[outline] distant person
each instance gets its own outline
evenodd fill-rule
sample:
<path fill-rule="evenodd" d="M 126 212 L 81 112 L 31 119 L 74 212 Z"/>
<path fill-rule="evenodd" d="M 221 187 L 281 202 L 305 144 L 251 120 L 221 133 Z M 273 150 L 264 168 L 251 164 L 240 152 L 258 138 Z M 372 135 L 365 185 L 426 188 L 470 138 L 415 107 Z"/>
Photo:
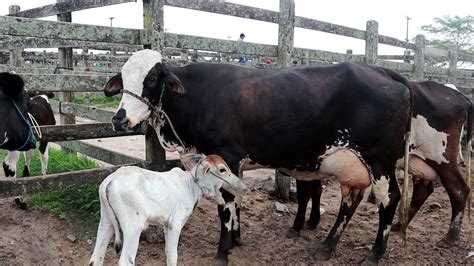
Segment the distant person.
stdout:
<path fill-rule="evenodd" d="M 246 37 L 244 33 L 241 33 L 238 40 L 236 41 L 241 42 L 243 42 L 245 37 Z"/>
<path fill-rule="evenodd" d="M 242 55 L 239 59 L 238 63 L 245 64 L 247 62 L 247 58 L 243 56 Z M 244 38 L 246 37 L 244 33 L 241 33 L 238 40 L 236 41 L 240 42 L 244 42 Z"/>

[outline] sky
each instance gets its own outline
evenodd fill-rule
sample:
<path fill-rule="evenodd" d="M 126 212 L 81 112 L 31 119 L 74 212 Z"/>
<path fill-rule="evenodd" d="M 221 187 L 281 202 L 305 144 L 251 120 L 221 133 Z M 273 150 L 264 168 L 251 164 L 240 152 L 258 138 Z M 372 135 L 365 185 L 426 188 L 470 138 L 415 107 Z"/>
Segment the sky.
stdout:
<path fill-rule="evenodd" d="M 395 1 L 373 0 L 327 0 L 323 1 L 315 0 L 295 0 L 295 10 L 297 16 L 306 17 L 363 30 L 368 20 L 376 20 L 379 24 L 379 34 L 390 36 L 402 40 L 406 39 L 406 16 L 410 17 L 408 34 L 410 40 L 418 34 L 424 34 L 421 30 L 421 26 L 433 23 L 433 18 L 448 15 L 456 15 L 461 16 L 474 15 L 474 0 L 452 0 L 448 1 L 432 0 L 401 0 Z M 167 32 L 223 39 L 237 40 L 241 32 L 246 34 L 245 42 L 277 45 L 278 25 L 270 23 L 166 6 L 164 12 L 164 28 Z M 110 17 L 114 17 L 112 22 L 114 27 L 133 28 L 138 29 L 143 28 L 142 0 L 135 2 L 74 12 L 71 20 L 76 23 L 110 26 Z M 315 49 L 344 53 L 348 49 L 352 49 L 355 54 L 364 54 L 364 41 L 330 34 L 297 28 L 295 32 L 295 47 Z M 55 3 L 55 0 L 0 0 L 0 14 L 8 14 L 8 5 L 17 4 L 24 10 Z M 278 11 L 279 7 L 279 0 L 227 0 L 230 2 Z M 403 49 L 391 47 L 386 45 L 379 45 L 379 54 L 403 54 Z M 56 20 L 56 17 L 48 17 L 47 20 Z"/>

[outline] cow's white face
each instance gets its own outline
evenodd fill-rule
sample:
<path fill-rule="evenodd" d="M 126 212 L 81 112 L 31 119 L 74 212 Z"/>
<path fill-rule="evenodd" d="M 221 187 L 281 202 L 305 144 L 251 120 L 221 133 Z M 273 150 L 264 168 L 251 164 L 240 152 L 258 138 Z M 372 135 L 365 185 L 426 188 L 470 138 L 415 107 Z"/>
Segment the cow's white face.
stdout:
<path fill-rule="evenodd" d="M 159 52 L 151 50 L 141 50 L 130 57 L 128 61 L 123 65 L 121 73 L 123 84 L 123 88 L 132 92 L 139 96 L 142 96 L 143 90 L 143 86 L 145 78 L 151 69 L 158 63 L 162 63 L 162 56 Z M 132 96 L 124 93 L 121 100 L 118 110 L 123 109 L 125 110 L 127 121 L 128 119 L 128 128 L 132 128 L 142 121 L 146 120 L 150 115 L 151 112 L 146 104 Z"/>

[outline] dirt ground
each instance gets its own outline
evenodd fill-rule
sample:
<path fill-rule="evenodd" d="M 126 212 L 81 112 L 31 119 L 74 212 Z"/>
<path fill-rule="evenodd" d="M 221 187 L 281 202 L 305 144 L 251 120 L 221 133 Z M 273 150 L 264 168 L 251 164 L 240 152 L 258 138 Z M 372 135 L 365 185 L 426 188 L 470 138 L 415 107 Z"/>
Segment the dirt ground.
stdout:
<path fill-rule="evenodd" d="M 297 207 L 296 202 L 283 202 L 289 209 L 289 213 L 277 213 L 275 207 L 276 199 L 270 196 L 274 183 L 273 171 L 263 169 L 245 172 L 245 180 L 250 189 L 243 199 L 241 216 L 242 224 L 242 245 L 233 249 L 229 259 L 230 265 L 295 264 L 355 264 L 361 261 L 368 253 L 375 239 L 378 221 L 377 209 L 371 203 L 362 202 L 341 238 L 336 250 L 329 261 L 321 261 L 313 255 L 322 242 L 336 219 L 340 197 L 339 187 L 335 180 L 326 180 L 321 205 L 326 211 L 317 230 L 304 230 L 300 238 L 288 239 L 285 234 L 292 224 Z M 86 265 L 94 248 L 95 231 L 87 232 L 75 242 L 67 238 L 75 234 L 73 223 L 58 220 L 51 215 L 17 209 L 11 198 L 0 200 L 0 265 L 71 265 Z M 448 249 L 439 248 L 436 244 L 448 230 L 451 209 L 448 197 L 443 188 L 439 184 L 410 225 L 408 231 L 408 245 L 404 247 L 400 236 L 394 233 L 390 235 L 387 251 L 380 264 L 474 264 L 474 257 L 464 261 L 468 253 L 474 251 L 474 221 L 464 217 L 461 237 L 456 246 Z M 216 204 L 206 200 L 202 200 L 183 230 L 179 247 L 179 264 L 194 265 L 208 265 L 216 253 L 219 234 L 219 223 Z M 165 263 L 164 242 L 162 234 L 156 229 L 143 235 L 136 262 L 140 265 L 161 265 Z M 116 264 L 118 257 L 110 246 L 106 257 L 107 264 Z M 139 147 L 127 153 L 138 157 L 144 156 Z M 101 145 L 108 144 L 106 140 L 100 141 L 92 140 L 89 142 Z M 442 208 L 429 208 L 434 203 L 438 203 Z M 135 138 L 131 143 L 142 141 Z"/>

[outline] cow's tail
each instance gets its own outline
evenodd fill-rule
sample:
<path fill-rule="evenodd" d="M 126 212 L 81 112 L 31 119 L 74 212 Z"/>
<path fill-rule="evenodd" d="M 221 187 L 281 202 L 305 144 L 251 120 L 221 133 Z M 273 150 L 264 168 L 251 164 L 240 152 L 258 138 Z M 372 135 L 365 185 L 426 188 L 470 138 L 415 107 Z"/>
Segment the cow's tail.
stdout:
<path fill-rule="evenodd" d="M 472 102 L 468 99 L 469 101 L 469 105 L 467 123 L 466 127 L 467 133 L 467 150 L 466 148 L 467 156 L 466 154 L 467 162 L 467 175 L 466 180 L 469 188 L 469 192 L 467 201 L 468 215 L 470 221 L 471 217 L 471 205 L 473 204 L 472 200 L 472 196 L 473 192 L 472 191 L 471 170 L 471 166 L 472 144 L 472 132 L 473 128 L 472 121 L 472 116 L 473 106 Z"/>
<path fill-rule="evenodd" d="M 407 79 L 400 74 L 392 70 L 386 69 L 387 74 L 396 81 L 401 83 L 408 88 L 410 94 L 408 116 L 407 123 L 405 128 L 404 149 L 404 180 L 403 184 L 402 193 L 399 205 L 399 219 L 401 226 L 401 232 L 404 242 L 405 246 L 407 242 L 406 235 L 406 229 L 408 225 L 409 215 L 408 193 L 409 189 L 408 187 L 410 181 L 408 172 L 409 158 L 409 150 L 411 130 L 411 122 L 413 114 L 414 104 L 414 94 L 413 89 L 411 85 Z"/>
<path fill-rule="evenodd" d="M 108 196 L 108 188 L 110 184 L 113 179 L 113 176 L 108 176 L 102 183 L 99 189 L 99 195 L 101 203 L 101 207 L 104 208 L 104 211 L 107 215 L 113 226 L 114 230 L 115 237 L 114 246 L 117 253 L 118 255 L 121 251 L 122 247 L 122 243 L 120 231 L 120 225 L 115 212 L 112 207 L 109 201 Z"/>

